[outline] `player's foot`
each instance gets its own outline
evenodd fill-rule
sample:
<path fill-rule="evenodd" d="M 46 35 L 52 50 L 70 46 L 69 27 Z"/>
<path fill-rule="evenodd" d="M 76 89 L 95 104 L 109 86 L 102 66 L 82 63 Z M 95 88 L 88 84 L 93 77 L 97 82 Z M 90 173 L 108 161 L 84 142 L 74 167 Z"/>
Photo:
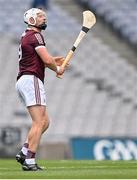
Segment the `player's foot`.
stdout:
<path fill-rule="evenodd" d="M 44 170 L 44 169 L 40 167 L 36 164 L 27 164 L 25 161 L 22 166 L 22 169 L 25 171 L 40 171 Z"/>
<path fill-rule="evenodd" d="M 19 151 L 17 155 L 16 154 L 16 158 L 17 162 L 18 162 L 23 165 L 24 162 L 26 157 L 22 152 L 23 151 Z"/>

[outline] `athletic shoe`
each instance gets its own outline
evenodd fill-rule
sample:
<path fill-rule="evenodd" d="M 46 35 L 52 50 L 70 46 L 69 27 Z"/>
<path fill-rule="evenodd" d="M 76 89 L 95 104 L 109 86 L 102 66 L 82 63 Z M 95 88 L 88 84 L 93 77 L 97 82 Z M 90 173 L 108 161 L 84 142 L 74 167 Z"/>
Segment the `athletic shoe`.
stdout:
<path fill-rule="evenodd" d="M 16 158 L 17 162 L 18 162 L 23 165 L 24 162 L 26 157 L 22 152 L 23 151 L 19 151 L 17 155 L 16 154 Z"/>
<path fill-rule="evenodd" d="M 22 166 L 22 169 L 25 171 L 42 171 L 43 169 L 36 164 L 27 164 L 25 161 Z"/>

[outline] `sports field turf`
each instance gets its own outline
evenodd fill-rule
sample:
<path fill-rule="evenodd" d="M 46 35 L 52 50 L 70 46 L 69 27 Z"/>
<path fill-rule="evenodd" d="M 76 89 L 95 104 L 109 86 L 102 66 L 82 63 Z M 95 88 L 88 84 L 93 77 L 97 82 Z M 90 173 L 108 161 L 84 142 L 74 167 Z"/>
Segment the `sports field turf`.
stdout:
<path fill-rule="evenodd" d="M 51 179 L 100 179 L 104 178 L 105 179 L 135 179 L 137 178 L 137 161 L 87 161 L 89 160 L 81 161 L 68 160 L 48 161 L 38 161 L 40 165 L 45 167 L 48 169 L 47 170 L 40 172 L 25 172 L 21 170 L 21 166 L 14 160 L 4 159 L 0 159 L 0 179 Z"/>

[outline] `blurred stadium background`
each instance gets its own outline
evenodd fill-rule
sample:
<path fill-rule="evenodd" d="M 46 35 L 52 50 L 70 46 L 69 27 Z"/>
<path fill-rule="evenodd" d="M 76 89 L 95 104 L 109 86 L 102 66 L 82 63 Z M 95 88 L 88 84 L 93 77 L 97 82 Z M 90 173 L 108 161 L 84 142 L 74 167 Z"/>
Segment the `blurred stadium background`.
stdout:
<path fill-rule="evenodd" d="M 78 159 L 94 159 L 101 160 L 105 159 L 120 160 L 124 160 L 137 159 L 137 53 L 137 0 L 49 0 L 48 17 L 48 27 L 44 34 L 49 52 L 54 55 L 65 55 L 71 47 L 80 30 L 82 22 L 82 14 L 83 10 L 89 9 L 95 13 L 97 18 L 97 23 L 93 29 L 89 32 L 84 40 L 79 46 L 71 63 L 70 68 L 66 71 L 62 80 L 57 79 L 54 73 L 48 70 L 46 73 L 46 88 L 48 109 L 51 121 L 50 128 L 43 137 L 39 149 L 39 158 L 48 159 L 67 159 L 71 158 Z M 0 37 L 1 41 L 0 48 L 0 157 L 14 157 L 24 140 L 31 123 L 30 119 L 25 108 L 19 101 L 15 90 L 15 86 L 18 63 L 18 48 L 20 35 L 25 29 L 25 25 L 23 22 L 23 15 L 24 11 L 30 8 L 31 0 L 0 0 Z"/>

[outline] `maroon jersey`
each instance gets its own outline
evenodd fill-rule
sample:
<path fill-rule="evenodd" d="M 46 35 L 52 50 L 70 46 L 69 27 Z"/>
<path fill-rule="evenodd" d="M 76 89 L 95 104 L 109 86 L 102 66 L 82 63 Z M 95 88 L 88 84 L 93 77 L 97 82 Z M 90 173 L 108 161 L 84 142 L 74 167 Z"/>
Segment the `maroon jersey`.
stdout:
<path fill-rule="evenodd" d="M 23 34 L 21 39 L 21 43 L 19 49 L 19 72 L 17 78 L 18 79 L 23 75 L 27 74 L 28 75 L 34 75 L 39 78 L 43 83 L 44 81 L 44 74 L 45 66 L 43 62 L 39 56 L 38 55 L 35 49 L 39 47 L 40 46 L 45 46 L 45 44 L 43 36 L 42 37 L 41 33 L 31 30 L 26 30 Z"/>

